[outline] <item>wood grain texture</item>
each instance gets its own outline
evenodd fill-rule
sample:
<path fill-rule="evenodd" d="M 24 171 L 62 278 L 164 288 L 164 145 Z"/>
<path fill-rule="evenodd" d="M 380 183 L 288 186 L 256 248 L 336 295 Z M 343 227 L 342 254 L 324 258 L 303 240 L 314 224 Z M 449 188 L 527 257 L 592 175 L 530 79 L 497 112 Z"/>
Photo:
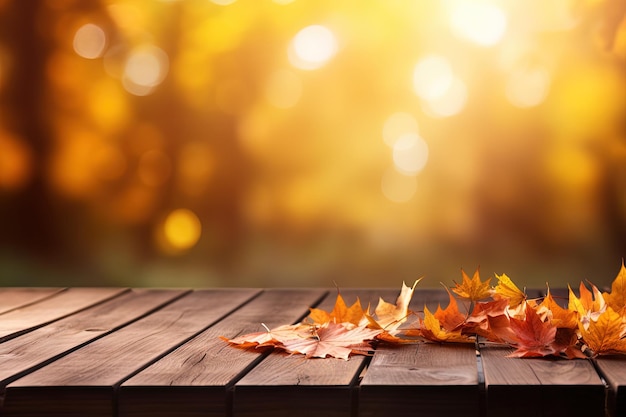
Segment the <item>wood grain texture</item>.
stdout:
<path fill-rule="evenodd" d="M 56 359 L 64 354 L 146 314 L 179 296 L 183 294 L 184 290 L 149 290 L 140 289 L 127 292 L 106 302 L 67 317 L 0 344 L 0 387 L 4 388 L 7 383 L 14 380 L 46 362 Z"/>
<path fill-rule="evenodd" d="M 0 342 L 1 342 L 20 335 L 39 327 L 70 315 L 119 295 L 128 290 L 116 288 L 72 288 L 67 290 L 59 292 L 48 298 L 36 303 L 28 305 L 22 308 L 12 310 L 2 315 L 0 322 Z"/>
<path fill-rule="evenodd" d="M 368 358 L 356 355 L 345 361 L 341 359 L 307 360 L 300 355 L 289 356 L 281 355 L 271 355 L 242 378 L 234 387 L 233 412 L 235 416 L 270 416 L 274 417 L 289 416 L 349 416 L 357 401 L 356 391 L 359 376 Z M 389 302 L 394 302 L 398 294 L 397 290 L 342 290 L 341 294 L 348 305 L 352 304 L 358 296 L 363 306 L 370 304 L 374 310 L 380 296 Z M 321 303 L 320 308 L 331 311 L 336 299 L 336 292 L 331 292 L 327 298 Z"/>
<path fill-rule="evenodd" d="M 238 349 L 230 346 L 218 337 L 223 336 L 231 338 L 251 332 L 263 331 L 262 322 L 270 328 L 299 321 L 308 311 L 308 307 L 316 304 L 327 292 L 323 290 L 268 290 L 223 320 L 122 384 L 120 388 L 119 416 L 221 416 L 228 414 L 229 388 L 236 379 L 263 358 L 263 350 Z"/>
<path fill-rule="evenodd" d="M 605 357 L 599 357 L 596 361 L 597 367 L 604 377 L 610 388 L 607 400 L 607 406 L 609 415 L 616 417 L 621 416 L 626 416 L 626 356 L 607 356 Z"/>
<path fill-rule="evenodd" d="M 63 288 L 8 288 L 0 288 L 0 314 L 3 314 L 14 309 L 22 307 L 41 301 L 57 293 L 66 290 Z"/>
<path fill-rule="evenodd" d="M 3 415 L 12 416 L 36 415 L 47 416 L 111 416 L 115 406 L 115 390 L 122 381 L 195 335 L 256 295 L 258 290 L 223 290 L 196 291 L 181 298 L 152 314 L 63 357 L 49 365 L 13 382 L 6 387 Z"/>
<path fill-rule="evenodd" d="M 587 417 L 604 417 L 605 387 L 590 361 L 585 360 L 570 360 L 555 358 L 520 359 L 507 357 L 514 349 L 494 346 L 486 347 L 482 346 L 480 350 L 483 364 L 487 397 L 487 416 L 501 416 L 501 415 L 526 417 L 531 416 L 564 416 L 583 415 Z M 529 401 L 534 405 L 528 408 Z"/>
<path fill-rule="evenodd" d="M 414 415 L 418 410 L 420 416 L 479 416 L 479 394 L 478 375 L 475 350 L 474 345 L 421 343 L 396 347 L 382 347 L 378 349 L 361 382 L 359 408 L 359 416 L 377 416 L 384 415 L 405 416 Z"/>

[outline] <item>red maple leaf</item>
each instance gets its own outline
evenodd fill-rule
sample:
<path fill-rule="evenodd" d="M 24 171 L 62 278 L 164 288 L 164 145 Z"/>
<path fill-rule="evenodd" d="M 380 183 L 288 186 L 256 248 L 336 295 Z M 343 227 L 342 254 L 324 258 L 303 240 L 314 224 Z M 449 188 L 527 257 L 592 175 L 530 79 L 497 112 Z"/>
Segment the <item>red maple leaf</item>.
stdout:
<path fill-rule="evenodd" d="M 517 341 L 516 346 L 518 349 L 509 356 L 513 357 L 538 357 L 552 355 L 557 353 L 554 346 L 556 335 L 556 327 L 548 321 L 544 322 L 533 308 L 526 302 L 525 319 L 510 318 L 510 326 L 516 335 Z"/>

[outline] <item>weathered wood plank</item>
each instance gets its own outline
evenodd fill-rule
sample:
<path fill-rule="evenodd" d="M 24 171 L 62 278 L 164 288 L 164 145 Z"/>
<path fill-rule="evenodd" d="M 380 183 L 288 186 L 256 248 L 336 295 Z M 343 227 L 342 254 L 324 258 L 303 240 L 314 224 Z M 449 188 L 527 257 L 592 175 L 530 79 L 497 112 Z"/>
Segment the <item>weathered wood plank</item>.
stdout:
<path fill-rule="evenodd" d="M 19 337 L 12 339 L 0 344 L 0 389 L 4 389 L 7 384 L 49 361 L 53 360 L 70 351 L 118 328 L 146 314 L 168 302 L 184 294 L 184 290 L 149 290 L 140 289 L 127 292 L 113 299 L 35 330 Z"/>
<path fill-rule="evenodd" d="M 235 384 L 233 402 L 233 416 L 270 416 L 274 417 L 287 416 L 350 416 L 357 402 L 356 390 L 359 376 L 369 358 L 362 356 L 353 356 L 347 361 L 340 359 L 305 359 L 299 355 L 289 356 L 276 354 L 267 358 Z M 387 301 L 394 302 L 398 294 L 397 290 L 341 290 L 346 303 L 351 304 L 358 296 L 365 307 L 370 303 L 374 309 L 380 295 Z M 329 310 L 333 307 L 336 297 L 336 293 L 331 292 L 320 307 Z"/>
<path fill-rule="evenodd" d="M 128 290 L 116 288 L 72 288 L 56 294 L 37 303 L 28 305 L 22 308 L 12 310 L 2 315 L 0 322 L 0 343 L 25 333 L 39 327 L 70 315 L 119 295 Z"/>
<path fill-rule="evenodd" d="M 0 314 L 3 314 L 9 311 L 32 304 L 52 296 L 57 293 L 66 290 L 63 288 L 10 288 L 6 287 L 4 288 L 0 288 Z"/>
<path fill-rule="evenodd" d="M 324 290 L 304 290 L 267 290 L 257 298 L 179 348 L 125 382 L 120 386 L 119 403 L 119 417 L 151 415 L 155 417 L 166 416 L 184 417 L 191 416 L 224 416 L 230 413 L 229 387 L 241 375 L 263 358 L 265 350 L 241 349 L 228 346 L 219 336 L 232 337 L 242 334 L 264 330 L 260 323 L 264 323 L 270 328 L 299 321 L 308 311 L 308 307 L 316 304 L 328 292 Z"/>
<path fill-rule="evenodd" d="M 256 295 L 258 290 L 224 290 L 195 291 L 179 299 L 154 313 L 61 358 L 56 361 L 13 382 L 6 387 L 3 416 L 90 416 L 94 417 L 115 415 L 115 392 L 118 384 L 180 345 Z"/>
<path fill-rule="evenodd" d="M 419 415 L 424 416 L 480 416 L 478 375 L 474 345 L 446 344 L 421 343 L 396 347 L 379 347 L 364 377 L 360 387 L 359 416 L 373 417 L 382 415 L 405 416 Z"/>
<path fill-rule="evenodd" d="M 587 417 L 603 417 L 605 405 L 605 387 L 590 361 L 580 359 L 574 360 L 541 358 L 535 359 L 530 358 L 524 359 L 506 357 L 514 350 L 508 347 L 484 346 L 480 349 L 484 370 L 487 399 L 487 416 L 499 416 L 506 415 L 511 417 L 550 416 L 570 417 L 574 415 L 583 415 Z"/>
<path fill-rule="evenodd" d="M 609 386 L 607 402 L 607 410 L 610 416 L 615 417 L 626 415 L 626 357 L 622 356 L 608 356 L 604 357 L 600 357 L 596 360 L 596 364 Z"/>
<path fill-rule="evenodd" d="M 391 347 L 382 345 L 377 349 L 361 383 L 359 398 L 359 416 L 378 416 L 382 415 L 409 416 L 417 413 L 421 416 L 478 416 L 480 411 L 479 403 L 480 397 L 475 345 L 419 343 L 420 344 Z M 422 311 L 425 304 L 433 313 L 439 304 L 444 309 L 450 300 L 446 291 L 430 289 L 416 290 L 409 308 L 414 311 Z"/>

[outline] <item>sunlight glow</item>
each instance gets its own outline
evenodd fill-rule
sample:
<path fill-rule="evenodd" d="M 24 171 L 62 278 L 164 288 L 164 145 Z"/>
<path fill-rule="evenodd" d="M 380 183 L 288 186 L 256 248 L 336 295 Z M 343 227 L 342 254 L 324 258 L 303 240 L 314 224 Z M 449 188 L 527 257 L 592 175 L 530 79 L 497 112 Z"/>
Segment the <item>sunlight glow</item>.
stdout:
<path fill-rule="evenodd" d="M 104 51 L 107 43 L 106 35 L 102 28 L 94 24 L 89 23 L 84 25 L 77 30 L 73 40 L 73 47 L 75 52 L 81 57 L 89 59 L 95 59 L 101 57 Z"/>
<path fill-rule="evenodd" d="M 300 69 L 311 70 L 319 68 L 326 64 L 336 53 L 338 49 L 337 41 L 333 32 L 325 26 L 317 25 L 313 25 L 304 28 L 297 33 L 290 44 L 289 51 L 289 59 L 292 65 Z"/>
<path fill-rule="evenodd" d="M 423 103 L 423 106 L 426 113 L 434 117 L 449 117 L 460 113 L 465 107 L 467 100 L 467 89 L 464 83 L 459 79 L 455 77 L 449 89 L 441 96 L 435 99 Z"/>
<path fill-rule="evenodd" d="M 464 0 L 455 3 L 450 16 L 450 22 L 454 33 L 461 38 L 468 40 L 480 46 L 491 46 L 496 44 L 502 39 L 507 27 L 507 17 L 503 11 L 498 7 L 492 4 L 471 0 Z"/>
<path fill-rule="evenodd" d="M 169 69 L 169 60 L 166 53 L 158 47 L 150 45 L 146 45 L 137 48 L 132 51 L 125 64 L 123 83 L 126 90 L 132 94 L 141 96 L 150 94 L 165 78 Z"/>
<path fill-rule="evenodd" d="M 176 209 L 169 214 L 166 219 L 163 226 L 164 233 L 168 243 L 175 249 L 181 250 L 185 250 L 195 246 L 201 235 L 201 223 L 195 213 L 187 209 Z"/>
<path fill-rule="evenodd" d="M 440 56 L 430 55 L 421 59 L 416 65 L 413 74 L 413 86 L 417 95 L 424 100 L 433 100 L 443 97 L 451 87 L 454 79 L 452 68 L 448 60 Z"/>
<path fill-rule="evenodd" d="M 394 143 L 393 150 L 393 157 L 394 165 L 398 171 L 406 175 L 415 175 L 423 169 L 428 159 L 429 152 L 427 143 L 417 134 L 404 134 Z"/>

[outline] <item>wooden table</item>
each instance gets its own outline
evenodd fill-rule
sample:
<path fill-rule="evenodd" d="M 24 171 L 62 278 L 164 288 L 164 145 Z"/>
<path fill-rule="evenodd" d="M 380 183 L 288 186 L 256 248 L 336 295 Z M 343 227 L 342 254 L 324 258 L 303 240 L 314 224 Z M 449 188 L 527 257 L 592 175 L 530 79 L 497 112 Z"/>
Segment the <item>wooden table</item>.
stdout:
<path fill-rule="evenodd" d="M 589 416 L 626 416 L 626 358 L 604 358 L 597 360 L 525 359 L 506 358 L 511 349 L 489 346 L 420 344 L 378 349 L 372 357 L 356 356 L 347 361 L 339 359 L 311 359 L 274 352 L 230 348 L 219 336 L 233 337 L 262 329 L 261 321 L 270 327 L 302 320 L 311 305 L 331 310 L 337 292 L 333 289 L 205 289 L 31 288 L 4 288 L 0 290 L 0 416 L 379 416 Z M 341 294 L 351 304 L 358 294 L 363 304 L 376 304 L 379 295 L 392 302 L 398 290 L 380 289 L 344 289 Z M 411 308 L 420 311 L 425 303 L 434 310 L 439 302 L 447 304 L 445 291 L 416 289 Z"/>

